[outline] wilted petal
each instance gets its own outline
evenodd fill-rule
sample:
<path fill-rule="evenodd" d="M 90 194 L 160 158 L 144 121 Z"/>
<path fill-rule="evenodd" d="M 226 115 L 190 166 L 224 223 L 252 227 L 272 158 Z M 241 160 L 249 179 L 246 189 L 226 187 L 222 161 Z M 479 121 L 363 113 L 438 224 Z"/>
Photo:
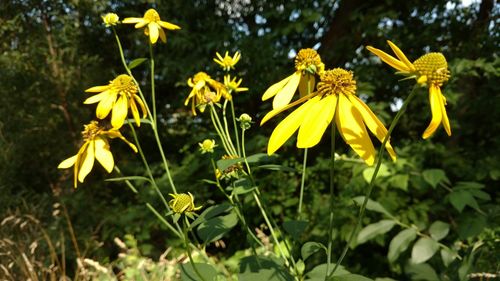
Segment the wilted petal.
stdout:
<path fill-rule="evenodd" d="M 424 132 L 422 136 L 422 138 L 426 139 L 428 138 L 435 132 L 442 120 L 442 111 L 441 107 L 442 99 L 441 93 L 438 86 L 431 85 L 429 89 L 429 100 L 432 114 L 432 118 L 430 123 Z"/>
<path fill-rule="evenodd" d="M 309 108 L 307 113 L 300 127 L 298 135 L 297 148 L 307 148 L 312 147 L 319 143 L 326 129 L 332 120 L 334 115 L 337 103 L 337 95 L 329 95 L 318 102 L 314 104 Z"/>
<path fill-rule="evenodd" d="M 443 118 L 442 123 L 444 128 L 448 136 L 451 136 L 451 128 L 447 114 L 445 106 L 446 104 L 446 98 L 443 96 L 439 87 L 436 87 L 439 93 L 439 95 L 441 98 L 441 102 L 442 120 Z"/>

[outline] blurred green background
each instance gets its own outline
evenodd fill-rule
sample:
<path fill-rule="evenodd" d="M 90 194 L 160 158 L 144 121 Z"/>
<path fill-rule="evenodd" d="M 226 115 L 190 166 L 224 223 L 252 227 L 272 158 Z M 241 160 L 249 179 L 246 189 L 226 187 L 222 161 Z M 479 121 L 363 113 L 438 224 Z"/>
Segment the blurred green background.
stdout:
<path fill-rule="evenodd" d="M 190 90 L 185 81 L 197 72 L 202 70 L 222 81 L 222 73 L 212 59 L 218 53 L 241 51 L 242 57 L 235 70 L 250 90 L 235 96 L 236 113 L 249 113 L 257 121 L 247 134 L 248 153 L 265 152 L 267 140 L 277 120 L 259 128 L 260 119 L 271 107 L 259 99 L 266 88 L 294 72 L 293 57 L 300 48 L 316 48 L 327 68 L 343 67 L 354 71 L 360 95 L 387 125 L 412 87 L 411 81 L 399 81 L 392 68 L 383 64 L 364 48 L 369 45 L 388 51 L 386 40 L 394 41 L 412 61 L 427 52 L 441 52 L 447 57 L 452 76 L 443 89 L 453 133 L 449 138 L 441 127 L 429 141 L 420 137 L 431 118 L 426 89 L 411 103 L 391 138 L 398 155 L 398 163 L 387 163 L 386 173 L 379 181 L 372 197 L 404 221 L 424 227 L 437 219 L 449 223 L 452 228 L 443 243 L 450 245 L 461 244 L 461 255 L 470 258 L 469 272 L 497 272 L 500 252 L 498 231 L 500 222 L 499 192 L 500 164 L 499 18 L 500 6 L 495 0 L 471 1 L 382 1 L 346 0 L 331 1 L 303 0 L 172 1 L 8 0 L 0 3 L 0 195 L 1 238 L 17 237 L 19 245 L 28 245 L 42 234 L 36 229 L 29 233 L 8 225 L 6 218 L 31 213 L 54 241 L 68 246 L 64 255 L 70 272 L 76 255 L 67 221 L 71 221 L 76 242 L 85 255 L 104 262 L 114 260 L 118 252 L 112 238 L 133 234 L 144 256 L 158 257 L 167 247 L 179 244 L 144 207 L 143 201 L 159 203 L 153 192 L 144 185 L 136 196 L 123 184 L 102 181 L 108 176 L 98 164 L 77 190 L 72 187 L 72 173 L 56 169 L 60 161 L 76 153 L 83 124 L 93 118 L 93 107 L 82 105 L 88 87 L 105 84 L 123 71 L 112 33 L 102 24 L 101 15 L 112 11 L 123 17 L 140 17 L 150 7 L 156 8 L 163 19 L 181 26 L 181 30 L 167 33 L 167 44 L 156 44 L 157 93 L 161 135 L 178 189 L 194 194 L 198 202 L 209 204 L 224 200 L 217 190 L 201 180 L 212 178 L 209 159 L 199 154 L 197 143 L 206 138 L 216 138 L 207 115 L 193 117 L 183 103 Z M 329 140 L 325 135 L 320 145 L 310 150 L 305 207 L 310 222 L 304 240 L 326 241 Z M 364 163 L 343 162 L 336 167 L 336 233 L 334 259 L 338 256 L 348 233 L 354 226 L 357 209 L 352 203 L 352 197 L 363 195 L 367 185 L 363 178 Z M 404 268 L 405 260 L 391 264 L 386 259 L 388 243 L 398 231 L 394 230 L 349 252 L 344 265 L 351 270 L 372 277 L 391 277 L 397 280 L 416 280 Z M 257 172 L 264 196 L 277 221 L 295 217 L 300 179 L 300 172 Z M 144 34 L 130 25 L 121 25 L 116 27 L 129 59 L 149 56 Z M 127 174 L 144 174 L 139 159 L 126 145 L 114 141 L 112 148 L 117 164 Z M 152 136 L 145 130 L 139 130 L 147 154 L 162 187 L 168 192 Z M 245 247 L 240 242 L 245 235 L 237 227 L 225 241 L 226 249 L 208 248 L 209 253 L 222 259 Z M 278 163 L 300 169 L 303 154 L 291 140 L 279 151 Z M 445 267 L 437 257 L 430 262 L 443 280 L 455 280 L 459 265 Z M 148 91 L 148 66 L 144 63 L 133 71 Z M 248 211 L 252 227 L 258 227 L 262 220 L 249 199 Z M 338 138 L 338 153 L 351 155 L 351 150 Z M 380 220 L 380 215 L 368 213 L 363 225 Z M 482 242 L 478 254 L 471 255 L 473 244 Z M 41 245 L 37 253 L 42 260 L 45 252 Z M 318 254 L 308 267 L 324 258 Z"/>

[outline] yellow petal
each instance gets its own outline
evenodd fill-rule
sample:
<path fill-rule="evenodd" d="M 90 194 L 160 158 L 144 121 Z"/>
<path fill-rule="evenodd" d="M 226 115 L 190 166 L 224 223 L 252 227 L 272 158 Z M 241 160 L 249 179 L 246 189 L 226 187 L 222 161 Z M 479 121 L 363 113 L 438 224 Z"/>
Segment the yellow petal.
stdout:
<path fill-rule="evenodd" d="M 368 128 L 377 138 L 382 143 L 388 132 L 384 125 L 382 123 L 375 115 L 367 105 L 355 95 L 350 95 L 348 98 L 356 109 L 358 110 L 362 117 L 365 124 Z M 389 154 L 392 160 L 394 161 L 396 160 L 396 156 L 395 152 L 388 140 L 385 147 Z"/>
<path fill-rule="evenodd" d="M 141 18 L 130 17 L 128 18 L 123 19 L 122 23 L 136 23 L 144 21 L 144 20 L 145 19 Z"/>
<path fill-rule="evenodd" d="M 269 87 L 263 95 L 262 97 L 262 101 L 264 101 L 276 95 L 288 82 L 293 76 L 293 74 L 276 83 Z"/>
<path fill-rule="evenodd" d="M 82 163 L 78 173 L 78 180 L 79 182 L 83 182 L 86 176 L 89 174 L 93 167 L 94 161 L 94 149 L 95 149 L 94 145 L 94 141 L 90 141 L 89 144 L 82 157 Z"/>
<path fill-rule="evenodd" d="M 432 114 L 432 118 L 430 123 L 424 132 L 422 136 L 423 140 L 428 138 L 435 132 L 442 120 L 442 114 L 441 103 L 442 97 L 440 92 L 439 87 L 437 87 L 432 85 L 429 89 L 429 100 Z"/>
<path fill-rule="evenodd" d="M 140 127 L 140 118 L 139 114 L 138 109 L 137 107 L 134 99 L 130 99 L 130 104 L 129 102 L 130 108 L 130 110 L 132 114 L 134 119 L 137 126 Z"/>
<path fill-rule="evenodd" d="M 78 152 L 77 155 L 77 157 L 74 166 L 74 186 L 76 189 L 77 185 L 78 174 L 82 165 L 83 159 L 87 149 L 89 145 L 89 141 L 86 141 L 81 147 Z"/>
<path fill-rule="evenodd" d="M 451 136 L 451 128 L 447 114 L 445 106 L 446 102 L 446 98 L 442 94 L 440 88 L 436 86 L 437 89 L 441 98 L 441 103 L 442 121 L 443 126 L 448 136 Z"/>
<path fill-rule="evenodd" d="M 128 106 L 127 97 L 124 95 L 120 95 L 120 96 L 114 105 L 112 111 L 111 123 L 113 127 L 118 129 L 118 128 L 122 127 L 123 124 L 127 116 L 128 110 Z"/>
<path fill-rule="evenodd" d="M 347 144 L 369 165 L 373 165 L 375 158 L 375 150 L 372 143 L 362 119 L 361 115 L 344 94 L 340 94 L 337 109 L 335 116 L 338 128 L 341 135 Z"/>
<path fill-rule="evenodd" d="M 159 31 L 158 29 L 160 28 L 157 23 L 153 22 L 150 22 L 148 25 L 148 26 L 150 41 L 153 45 L 154 44 L 157 42 L 159 35 Z"/>
<path fill-rule="evenodd" d="M 100 101 L 96 109 L 96 116 L 100 119 L 104 119 L 108 115 L 111 110 L 116 99 L 117 93 L 114 91 L 110 91 L 110 93 L 104 98 Z"/>
<path fill-rule="evenodd" d="M 261 121 L 261 126 L 271 118 L 282 112 L 299 104 L 307 100 L 313 96 L 317 94 L 316 93 L 312 93 L 295 101 L 282 108 L 278 109 L 275 109 L 269 112 L 265 115 Z"/>
<path fill-rule="evenodd" d="M 77 159 L 77 155 L 75 155 L 73 156 L 68 158 L 64 160 L 59 164 L 57 168 L 61 169 L 65 169 L 70 167 L 74 165 Z"/>
<path fill-rule="evenodd" d="M 96 103 L 100 101 L 106 97 L 110 94 L 108 91 L 104 91 L 104 92 L 95 95 L 88 98 L 84 101 L 84 104 L 91 104 Z"/>
<path fill-rule="evenodd" d="M 137 153 L 138 150 L 137 149 L 135 145 L 130 142 L 126 139 L 125 138 L 117 129 L 111 129 L 105 133 L 105 135 L 111 138 L 119 138 L 126 143 Z"/>
<path fill-rule="evenodd" d="M 274 109 L 278 109 L 283 107 L 290 103 L 292 99 L 294 94 L 297 90 L 301 77 L 301 73 L 298 71 L 292 75 L 290 80 L 289 81 L 276 95 L 273 100 L 273 107 Z"/>
<path fill-rule="evenodd" d="M 301 124 L 309 109 L 313 104 L 317 103 L 321 99 L 318 97 L 314 97 L 305 103 L 295 110 L 289 115 L 279 123 L 272 133 L 268 145 L 268 154 L 271 155 L 285 143 L 293 134 L 297 130 Z"/>
<path fill-rule="evenodd" d="M 147 115 L 147 110 L 141 98 L 137 95 L 133 95 L 133 99 L 134 98 L 141 108 L 141 110 L 143 114 L 142 113 L 142 118 L 145 118 Z"/>
<path fill-rule="evenodd" d="M 85 90 L 85 92 L 102 92 L 108 90 L 110 88 L 109 85 L 105 85 L 107 86 L 95 86 Z"/>
<path fill-rule="evenodd" d="M 101 137 L 97 137 L 94 142 L 95 148 L 95 157 L 98 161 L 105 169 L 108 173 L 111 173 L 113 169 L 114 165 L 114 159 L 112 154 L 109 149 L 109 145 L 107 141 Z"/>
<path fill-rule="evenodd" d="M 166 43 L 166 35 L 163 29 L 161 28 L 158 29 L 159 33 L 160 40 L 164 43 Z"/>
<path fill-rule="evenodd" d="M 181 29 L 180 26 L 164 21 L 157 21 L 158 24 L 162 27 L 170 30 L 174 30 Z"/>
<path fill-rule="evenodd" d="M 136 25 L 134 27 L 138 29 L 139 28 L 141 28 L 145 26 L 149 23 L 149 21 L 143 20 L 141 21 L 136 23 Z"/>
<path fill-rule="evenodd" d="M 365 47 L 371 52 L 378 56 L 380 59 L 394 68 L 402 72 L 410 72 L 411 70 L 402 62 L 397 59 L 378 49 L 374 48 L 370 46 Z"/>
<path fill-rule="evenodd" d="M 415 70 L 415 68 L 413 64 L 409 61 L 405 55 L 395 44 L 388 40 L 387 41 L 387 42 L 393 51 L 399 59 L 402 62 L 406 65 L 409 70 L 409 71 L 414 72 Z"/>
<path fill-rule="evenodd" d="M 307 73 L 301 77 L 299 84 L 299 91 L 300 97 L 306 96 L 314 91 L 315 81 L 315 76 L 308 73 Z"/>
<path fill-rule="evenodd" d="M 298 135 L 297 148 L 307 148 L 312 147 L 319 143 L 325 131 L 332 120 L 334 115 L 337 103 L 337 95 L 329 95 L 318 102 L 314 104 L 309 108 L 307 113 L 300 127 Z"/>

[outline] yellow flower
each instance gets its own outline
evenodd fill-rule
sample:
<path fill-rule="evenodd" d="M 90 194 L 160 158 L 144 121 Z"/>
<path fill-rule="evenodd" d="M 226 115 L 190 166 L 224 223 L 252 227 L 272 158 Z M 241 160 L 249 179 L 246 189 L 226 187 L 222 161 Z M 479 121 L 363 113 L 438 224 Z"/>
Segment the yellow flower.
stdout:
<path fill-rule="evenodd" d="M 191 108 L 193 115 L 196 115 L 196 108 L 197 106 L 200 112 L 204 112 L 206 105 L 212 103 L 218 103 L 223 95 L 226 99 L 230 99 L 230 94 L 226 89 L 225 85 L 213 79 L 207 74 L 204 72 L 199 72 L 192 77 L 188 79 L 187 83 L 192 89 L 185 101 L 185 105 L 186 107 L 191 99 Z"/>
<path fill-rule="evenodd" d="M 118 76 L 107 85 L 105 86 L 97 86 L 87 89 L 86 92 L 99 93 L 86 99 L 83 104 L 89 104 L 98 103 L 96 110 L 96 116 L 100 119 L 106 118 L 111 111 L 111 123 L 114 128 L 119 129 L 123 124 L 127 116 L 129 107 L 137 126 L 140 126 L 140 117 L 137 103 L 141 109 L 143 118 L 147 117 L 147 112 L 144 103 L 137 94 L 138 89 L 131 76 L 124 74 Z"/>
<path fill-rule="evenodd" d="M 113 13 L 107 13 L 106 15 L 102 16 L 101 17 L 106 27 L 113 26 L 119 23 L 119 17 L 117 14 Z"/>
<path fill-rule="evenodd" d="M 237 52 L 232 56 L 234 57 L 229 56 L 229 54 L 226 50 L 225 56 L 223 58 L 217 51 L 216 54 L 217 58 L 212 59 L 222 67 L 224 71 L 229 71 L 235 68 L 233 67 L 237 64 L 241 57 L 241 53 Z"/>
<path fill-rule="evenodd" d="M 446 104 L 446 99 L 440 90 L 443 83 L 447 82 L 450 76 L 446 59 L 442 53 L 433 52 L 423 55 L 412 63 L 408 60 L 404 53 L 391 41 L 387 41 L 389 45 L 398 58 L 396 58 L 378 49 L 368 46 L 367 49 L 379 57 L 383 61 L 399 71 L 398 73 L 406 76 L 410 78 L 415 78 L 417 83 L 429 87 L 429 100 L 431 108 L 432 116 L 431 122 L 423 133 L 422 138 L 426 139 L 433 135 L 441 123 L 449 137 L 451 134 L 451 129 L 445 106 Z"/>
<path fill-rule="evenodd" d="M 136 17 L 125 18 L 121 23 L 135 23 L 135 28 L 140 28 L 145 27 L 144 34 L 149 37 L 152 44 L 156 43 L 159 37 L 162 42 L 166 43 L 166 35 L 163 28 L 170 30 L 177 30 L 181 28 L 174 24 L 165 21 L 161 21 L 160 17 L 157 11 L 153 9 L 149 9 L 144 14 L 143 18 L 134 18 Z"/>
<path fill-rule="evenodd" d="M 277 83 L 276 83 L 269 87 L 263 95 L 262 100 L 264 101 L 274 96 L 273 103 L 273 109 L 278 109 L 283 107 L 290 103 L 298 87 L 301 98 L 302 97 L 313 91 L 315 83 L 315 74 L 321 74 L 324 70 L 324 66 L 319 55 L 314 49 L 301 49 L 295 57 L 295 67 L 296 71 L 291 75 Z"/>
<path fill-rule="evenodd" d="M 215 140 L 211 139 L 205 139 L 202 143 L 198 143 L 199 147 L 200 145 L 200 150 L 202 154 L 209 153 L 213 153 L 214 151 L 215 146 L 216 148 Z"/>
<path fill-rule="evenodd" d="M 82 131 L 84 142 L 77 154 L 61 162 L 57 167 L 61 169 L 69 168 L 74 166 L 74 187 L 77 188 L 77 180 L 82 183 L 87 175 L 89 174 L 93 167 L 95 158 L 103 166 L 108 173 L 112 172 L 114 165 L 114 159 L 110 149 L 108 139 L 119 138 L 125 142 L 136 152 L 138 152 L 136 146 L 125 139 L 121 133 L 116 129 L 105 130 L 105 129 L 99 126 L 97 121 L 90 121 L 92 122 L 84 126 L 84 131 Z"/>
<path fill-rule="evenodd" d="M 173 212 L 178 214 L 182 214 L 186 213 L 188 214 L 201 209 L 203 207 L 201 206 L 196 207 L 194 203 L 194 199 L 193 195 L 189 192 L 187 194 L 185 193 L 173 194 L 169 194 L 169 195 L 174 198 L 169 201 L 169 205 Z"/>
<path fill-rule="evenodd" d="M 270 111 L 262 120 L 261 125 L 277 114 L 298 104 L 303 103 L 278 124 L 271 135 L 268 146 L 268 155 L 272 154 L 278 149 L 298 130 L 297 148 L 309 148 L 318 144 L 329 124 L 335 118 L 336 126 L 345 142 L 369 165 L 373 165 L 375 158 L 375 151 L 366 127 L 382 142 L 387 134 L 387 130 L 365 103 L 355 95 L 356 85 L 352 72 L 340 68 L 336 68 L 331 70 L 327 70 L 322 73 L 317 87 L 317 91 L 294 102 L 283 108 Z M 385 146 L 392 159 L 396 160 L 396 154 L 388 141 Z"/>
<path fill-rule="evenodd" d="M 240 87 L 240 86 L 242 82 L 242 78 L 241 77 L 238 81 L 236 77 L 235 77 L 231 79 L 230 75 L 228 74 L 224 76 L 224 84 L 226 87 L 228 91 L 229 101 L 232 97 L 231 93 L 236 92 L 236 93 L 246 91 L 250 90 L 246 87 Z"/>

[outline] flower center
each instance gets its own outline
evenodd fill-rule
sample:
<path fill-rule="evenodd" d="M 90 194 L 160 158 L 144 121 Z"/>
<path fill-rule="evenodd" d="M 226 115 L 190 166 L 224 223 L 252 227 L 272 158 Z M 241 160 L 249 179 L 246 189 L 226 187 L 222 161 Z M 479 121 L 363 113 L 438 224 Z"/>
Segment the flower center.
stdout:
<path fill-rule="evenodd" d="M 160 21 L 160 17 L 157 11 L 153 9 L 150 9 L 146 11 L 143 18 L 148 21 L 151 22 L 155 22 Z"/>
<path fill-rule="evenodd" d="M 356 88 L 356 82 L 353 77 L 353 72 L 340 68 L 334 68 L 336 69 L 327 70 L 323 72 L 320 76 L 320 82 L 318 82 L 317 88 L 318 92 L 321 96 L 325 95 L 336 94 L 355 94 Z"/>
<path fill-rule="evenodd" d="M 84 124 L 84 129 L 82 132 L 83 139 L 86 141 L 91 140 L 101 133 L 99 132 L 103 131 L 103 128 L 99 126 L 97 121 L 91 121 L 89 124 L 85 125 Z"/>
<path fill-rule="evenodd" d="M 133 80 L 129 75 L 123 74 L 117 77 L 110 83 L 113 90 L 115 90 L 119 92 L 122 92 L 129 95 L 132 95 L 137 93 L 138 89 Z"/>
<path fill-rule="evenodd" d="M 445 82 L 447 82 L 450 76 L 450 72 L 448 68 L 447 62 L 444 56 L 440 53 L 434 52 L 422 56 L 413 63 L 419 75 L 427 77 L 427 83 L 430 84 L 440 86 Z"/>
<path fill-rule="evenodd" d="M 207 81 L 211 79 L 209 75 L 204 72 L 199 72 L 193 76 L 193 83 L 196 84 L 201 81 Z"/>
<path fill-rule="evenodd" d="M 175 213 L 181 213 L 194 211 L 194 207 L 195 208 L 190 195 L 184 193 L 180 193 L 175 195 L 175 198 L 170 201 L 170 206 Z"/>
<path fill-rule="evenodd" d="M 307 70 L 308 71 L 312 74 L 323 71 L 324 66 L 319 55 L 314 49 L 308 48 L 306 49 L 301 49 L 298 53 L 295 58 L 295 66 L 296 70 L 303 71 Z"/>

